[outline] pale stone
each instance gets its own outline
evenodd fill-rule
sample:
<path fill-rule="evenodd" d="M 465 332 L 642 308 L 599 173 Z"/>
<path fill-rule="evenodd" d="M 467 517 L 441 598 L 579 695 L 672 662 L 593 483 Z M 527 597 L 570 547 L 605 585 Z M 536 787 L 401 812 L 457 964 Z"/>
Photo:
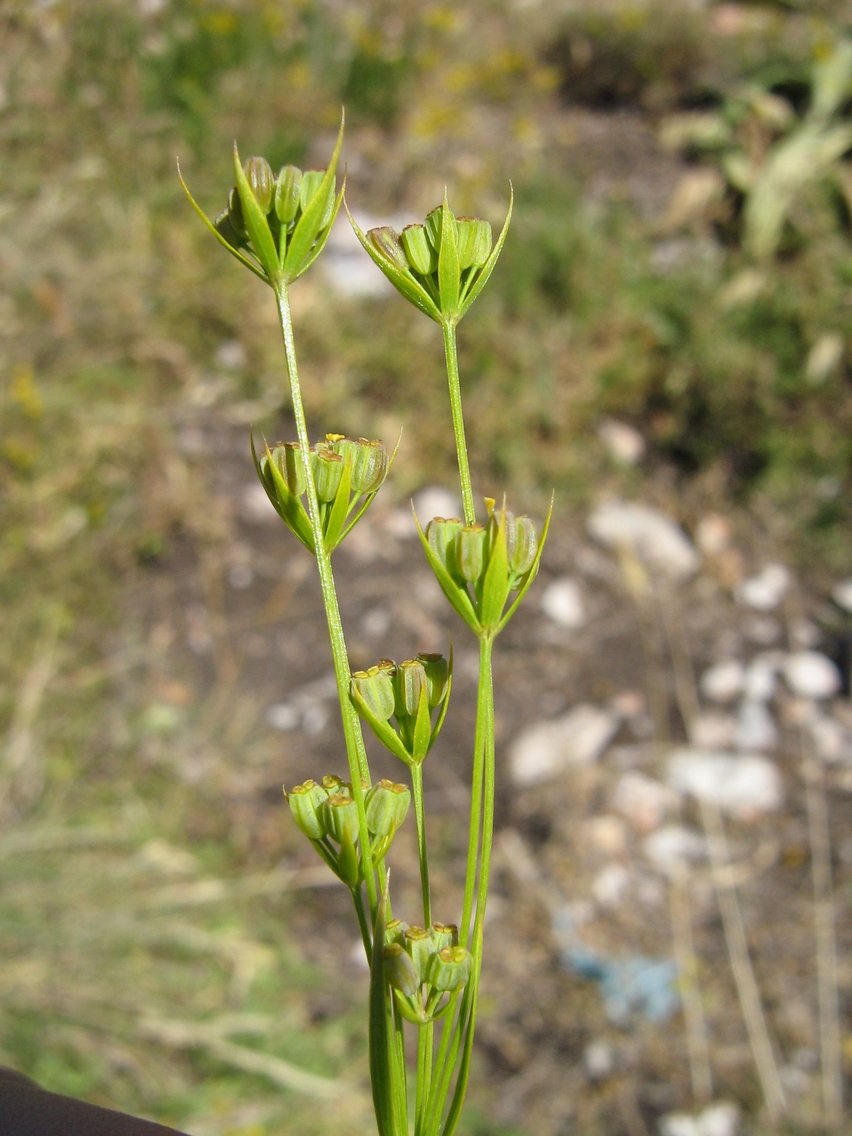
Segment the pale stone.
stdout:
<path fill-rule="evenodd" d="M 516 738 L 509 751 L 509 763 L 512 777 L 517 785 L 532 785 L 555 778 L 572 767 L 591 764 L 598 758 L 618 729 L 619 723 L 616 716 L 592 705 L 581 704 L 566 715 L 556 720 L 540 722 L 529 727 Z"/>
<path fill-rule="evenodd" d="M 819 700 L 831 698 L 839 692 L 841 684 L 840 674 L 835 664 L 820 652 L 804 650 L 792 654 L 786 659 L 783 671 L 785 679 L 792 692 L 798 696 L 806 699 Z"/>
<path fill-rule="evenodd" d="M 659 511 L 646 505 L 614 500 L 599 505 L 589 518 L 588 527 L 593 537 L 612 549 L 628 548 L 645 564 L 676 579 L 688 578 L 697 571 L 700 561 L 697 551 L 680 527 Z"/>
<path fill-rule="evenodd" d="M 759 611 L 771 611 L 777 608 L 786 594 L 791 582 L 790 572 L 783 564 L 772 563 L 765 566 L 760 573 L 745 580 L 736 591 L 736 598 L 746 606 Z"/>
<path fill-rule="evenodd" d="M 777 769 L 771 761 L 759 754 L 744 753 L 740 754 L 686 747 L 673 751 L 667 765 L 667 781 L 672 788 L 716 806 L 724 812 L 742 819 L 749 819 L 780 808 L 783 798 L 781 780 Z"/>
<path fill-rule="evenodd" d="M 635 465 L 641 460 L 645 452 L 645 441 L 641 434 L 634 428 L 628 424 L 616 419 L 608 418 L 601 422 L 598 428 L 598 436 L 612 458 L 625 465 Z"/>
<path fill-rule="evenodd" d="M 738 659 L 723 660 L 704 671 L 699 680 L 699 688 L 702 695 L 710 701 L 724 703 L 730 702 L 737 698 L 742 692 L 745 680 L 745 667 Z"/>
<path fill-rule="evenodd" d="M 612 807 L 629 821 L 637 830 L 647 832 L 659 826 L 664 819 L 667 809 L 677 804 L 677 798 L 670 788 L 642 773 L 630 771 L 621 777 L 612 796 Z"/>
<path fill-rule="evenodd" d="M 580 587 L 574 579 L 566 576 L 554 580 L 543 589 L 540 599 L 540 606 L 545 615 L 559 626 L 571 629 L 576 629 L 582 626 L 585 621 L 585 612 Z"/>
<path fill-rule="evenodd" d="M 718 557 L 730 548 L 732 537 L 732 530 L 730 521 L 719 513 L 711 513 L 701 519 L 696 527 L 695 538 L 697 546 L 705 555 Z"/>
<path fill-rule="evenodd" d="M 655 868 L 666 876 L 680 875 L 693 864 L 706 858 L 706 847 L 704 839 L 699 833 L 679 825 L 667 825 L 648 836 L 643 843 L 643 850 L 646 857 Z"/>
<path fill-rule="evenodd" d="M 778 731 L 773 717 L 768 710 L 764 702 L 745 700 L 740 707 L 737 722 L 735 736 L 735 745 L 742 750 L 770 751 L 776 748 L 778 741 Z"/>

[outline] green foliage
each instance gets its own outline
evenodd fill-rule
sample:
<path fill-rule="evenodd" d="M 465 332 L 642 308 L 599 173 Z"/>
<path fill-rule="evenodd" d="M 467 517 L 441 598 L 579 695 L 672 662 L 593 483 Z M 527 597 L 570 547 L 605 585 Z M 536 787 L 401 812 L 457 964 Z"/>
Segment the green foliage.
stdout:
<path fill-rule="evenodd" d="M 727 193 L 731 202 L 727 224 L 749 253 L 761 260 L 773 257 L 779 251 L 793 251 L 819 227 L 821 214 L 827 211 L 841 231 L 848 232 L 852 206 L 852 166 L 847 157 L 852 147 L 852 128 L 845 119 L 845 108 L 852 97 L 852 40 L 839 40 L 814 62 L 809 79 L 808 107 L 801 115 L 784 95 L 753 84 L 733 93 L 718 112 L 707 112 L 670 121 L 666 131 L 669 143 L 710 157 L 716 183 L 709 182 L 706 197 L 712 203 Z"/>

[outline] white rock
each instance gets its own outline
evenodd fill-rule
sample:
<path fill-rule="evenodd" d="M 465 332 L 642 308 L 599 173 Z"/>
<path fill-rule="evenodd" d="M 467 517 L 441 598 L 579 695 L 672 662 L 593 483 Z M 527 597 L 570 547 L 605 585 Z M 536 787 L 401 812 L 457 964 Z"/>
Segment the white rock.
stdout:
<path fill-rule="evenodd" d="M 540 606 L 545 615 L 559 626 L 571 629 L 576 629 L 582 626 L 585 621 L 585 612 L 580 587 L 573 578 L 565 576 L 557 579 L 548 584 L 541 593 Z"/>
<path fill-rule="evenodd" d="M 753 659 L 747 667 L 743 691 L 744 697 L 750 701 L 767 702 L 771 700 L 775 693 L 777 682 L 777 672 L 782 658 L 777 652 L 765 652 Z"/>
<path fill-rule="evenodd" d="M 740 1111 L 737 1105 L 732 1102 L 722 1101 L 709 1106 L 699 1115 L 698 1122 L 700 1136 L 737 1136 L 740 1125 Z"/>
<path fill-rule="evenodd" d="M 298 727 L 301 717 L 300 713 L 297 708 L 288 703 L 276 703 L 267 708 L 265 717 L 268 725 L 273 729 L 285 732 L 293 731 Z"/>
<path fill-rule="evenodd" d="M 684 533 L 673 521 L 657 510 L 645 505 L 615 500 L 598 505 L 588 520 L 589 531 L 594 538 L 614 549 L 628 547 L 646 564 L 675 578 L 687 578 L 698 570 L 700 559 L 694 546 Z"/>
<path fill-rule="evenodd" d="M 597 759 L 617 731 L 619 723 L 615 715 L 588 704 L 581 704 L 566 715 L 556 720 L 540 722 L 524 730 L 514 741 L 509 752 L 509 761 L 512 778 L 517 785 L 532 785 L 558 776 L 571 767 L 591 764 Z"/>
<path fill-rule="evenodd" d="M 455 494 L 443 488 L 431 486 L 420 490 L 414 497 L 413 501 L 416 514 L 424 529 L 428 521 L 435 517 L 461 517 L 462 513 L 460 501 Z"/>
<path fill-rule="evenodd" d="M 736 591 L 736 598 L 746 606 L 759 611 L 771 611 L 777 608 L 786 594 L 791 582 L 790 573 L 783 564 L 772 563 L 765 566 L 760 573 L 745 580 Z"/>
<path fill-rule="evenodd" d="M 785 679 L 792 692 L 799 697 L 816 700 L 831 698 L 840 691 L 841 681 L 839 671 L 832 661 L 819 652 L 806 650 L 791 654 L 785 661 L 783 671 Z"/>
<path fill-rule="evenodd" d="M 699 688 L 702 695 L 708 700 L 723 703 L 731 702 L 741 694 L 744 686 L 746 672 L 743 663 L 735 659 L 730 659 L 718 663 L 710 667 L 702 673 L 699 682 Z"/>
<path fill-rule="evenodd" d="M 783 799 L 781 780 L 775 765 L 768 759 L 758 754 L 738 754 L 687 747 L 673 751 L 667 764 L 667 782 L 674 789 L 709 803 L 715 803 L 723 812 L 745 819 L 778 809 Z"/>
<path fill-rule="evenodd" d="M 852 578 L 849 578 L 837 584 L 833 590 L 832 595 L 836 603 L 846 611 L 852 614 Z"/>
<path fill-rule="evenodd" d="M 722 515 L 717 513 L 711 513 L 701 519 L 696 526 L 695 537 L 697 546 L 707 556 L 719 556 L 730 547 L 732 539 L 732 529 L 730 521 Z"/>
<path fill-rule="evenodd" d="M 611 908 L 615 907 L 622 903 L 631 889 L 632 883 L 631 873 L 623 864 L 610 864 L 597 873 L 592 883 L 592 893 L 599 904 L 604 907 Z"/>
<path fill-rule="evenodd" d="M 743 750 L 771 751 L 776 748 L 778 741 L 778 731 L 773 717 L 767 708 L 765 703 L 760 701 L 744 700 L 739 711 L 735 735 L 735 743 L 738 749 Z"/>
<path fill-rule="evenodd" d="M 591 1080 L 602 1080 L 611 1075 L 615 1067 L 615 1057 L 612 1047 L 604 1041 L 592 1041 L 585 1047 L 582 1055 L 583 1063 L 587 1076 Z"/>
<path fill-rule="evenodd" d="M 612 797 L 612 807 L 629 821 L 638 830 L 648 832 L 658 827 L 663 820 L 667 809 L 677 804 L 677 797 L 669 787 L 641 773 L 631 771 L 623 775 L 617 784 Z"/>
<path fill-rule="evenodd" d="M 658 1123 L 658 1129 L 660 1136 L 700 1136 L 698 1124 L 694 1118 L 685 1113 L 671 1113 L 661 1117 Z"/>
<path fill-rule="evenodd" d="M 657 870 L 666 875 L 677 875 L 688 869 L 693 864 L 699 862 L 706 857 L 706 846 L 703 837 L 695 831 L 679 825 L 667 825 L 647 837 L 643 844 L 643 850 L 646 857 Z"/>
<path fill-rule="evenodd" d="M 645 452 L 645 442 L 642 436 L 635 428 L 617 419 L 608 418 L 601 422 L 598 428 L 598 436 L 612 458 L 625 465 L 634 465 L 640 461 Z"/>
<path fill-rule="evenodd" d="M 624 853 L 627 845 L 627 829 L 623 819 L 612 815 L 598 815 L 590 818 L 584 822 L 583 831 L 590 847 L 609 856 L 620 855 Z"/>

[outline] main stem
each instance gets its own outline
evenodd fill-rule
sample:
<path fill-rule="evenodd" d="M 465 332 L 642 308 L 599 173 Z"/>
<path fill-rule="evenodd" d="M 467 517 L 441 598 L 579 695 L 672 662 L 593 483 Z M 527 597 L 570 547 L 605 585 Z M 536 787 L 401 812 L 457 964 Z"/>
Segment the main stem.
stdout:
<path fill-rule="evenodd" d="M 350 699 L 351 674 L 329 553 L 325 546 L 315 483 L 309 458 L 310 445 L 301 393 L 287 285 L 279 282 L 275 289 L 290 384 L 292 406 L 300 448 L 304 457 L 307 503 L 331 649 L 353 795 L 359 813 L 359 837 L 371 916 L 375 916 L 377 905 L 377 893 L 366 820 L 363 783 L 370 784 L 371 780 L 359 719 Z"/>
<path fill-rule="evenodd" d="M 476 517 L 465 435 L 457 354 L 455 323 L 444 322 L 442 326 L 452 421 L 458 461 L 460 484 L 462 495 L 465 525 L 474 525 Z"/>

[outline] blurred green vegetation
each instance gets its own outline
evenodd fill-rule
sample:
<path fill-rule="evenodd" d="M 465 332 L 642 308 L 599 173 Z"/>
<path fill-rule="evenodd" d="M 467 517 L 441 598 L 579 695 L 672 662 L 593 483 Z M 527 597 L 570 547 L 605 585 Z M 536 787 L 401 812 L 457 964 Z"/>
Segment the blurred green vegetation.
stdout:
<path fill-rule="evenodd" d="M 564 501 L 584 503 L 604 484 L 635 490 L 661 470 L 678 489 L 686 522 L 709 485 L 716 506 L 753 508 L 792 558 L 816 574 L 847 569 L 852 463 L 849 204 L 805 204 L 777 249 L 758 259 L 743 245 L 738 200 L 708 192 L 694 209 L 666 212 L 673 190 L 652 151 L 640 173 L 654 201 L 638 200 L 598 117 L 601 155 L 584 155 L 576 114 L 610 115 L 653 140 L 675 110 L 730 114 L 746 83 L 804 113 L 809 75 L 844 36 L 830 5 L 706 5 L 609 0 L 551 14 L 547 5 L 446 3 L 345 5 L 241 0 L 61 0 L 3 5 L 0 116 L 3 296 L 0 300 L 0 546 L 2 778 L 0 856 L 0 1056 L 63 1090 L 155 1115 L 199 1133 L 261 1136 L 281 1129 L 356 1132 L 369 1111 L 362 1087 L 319 1108 L 308 1092 L 280 1093 L 285 1061 L 327 1077 L 362 1047 L 358 983 L 336 992 L 333 1012 L 313 1031 L 293 987 L 321 989 L 328 975 L 296 937 L 303 906 L 269 883 L 269 860 L 291 850 L 277 829 L 259 835 L 232 757 L 262 769 L 270 743 L 234 716 L 222 691 L 199 712 L 159 667 L 162 653 L 150 629 L 152 595 L 176 566 L 202 575 L 233 523 L 205 490 L 217 454 L 187 454 L 175 440 L 198 417 L 228 430 L 282 419 L 278 339 L 259 286 L 221 257 L 186 207 L 175 178 L 176 153 L 198 198 L 215 211 L 230 186 L 230 145 L 307 165 L 325 156 L 345 102 L 350 202 L 355 213 L 423 215 L 448 182 L 454 209 L 502 217 L 508 176 L 514 179 L 516 222 L 492 285 L 462 327 L 461 352 L 475 470 L 528 502 L 556 486 Z M 317 267 L 296 299 L 305 373 L 324 377 L 307 391 L 312 420 L 361 434 L 406 434 L 395 482 L 404 495 L 451 459 L 435 335 L 403 305 L 340 294 Z M 641 469 L 617 468 L 595 432 L 607 416 L 633 424 L 649 447 Z M 685 153 L 682 175 L 714 161 L 713 152 Z M 249 1053 L 276 1056 L 282 1064 L 252 1074 Z M 837 153 L 834 172 L 849 188 L 849 153 Z M 220 352 L 237 341 L 245 354 L 226 368 Z M 307 905 L 306 927 L 328 901 L 322 894 Z M 849 114 L 848 89 L 834 108 L 839 121 Z"/>

